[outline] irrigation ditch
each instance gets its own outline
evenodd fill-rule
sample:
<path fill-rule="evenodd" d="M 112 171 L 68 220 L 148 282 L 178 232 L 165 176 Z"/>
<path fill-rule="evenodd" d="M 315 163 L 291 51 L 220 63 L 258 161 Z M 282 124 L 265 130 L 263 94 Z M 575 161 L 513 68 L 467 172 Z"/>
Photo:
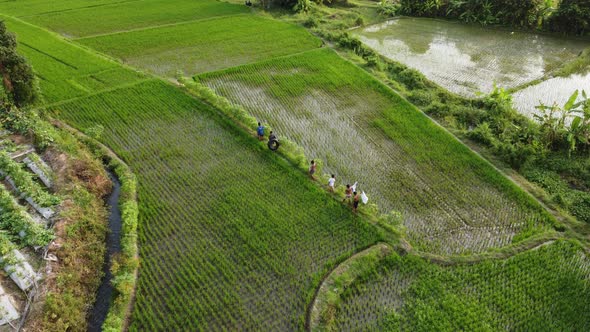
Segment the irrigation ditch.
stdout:
<path fill-rule="evenodd" d="M 111 275 L 111 261 L 114 256 L 108 256 L 109 261 L 105 263 L 105 275 L 99 289 L 105 284 L 110 288 L 103 290 L 110 293 L 104 295 L 106 302 L 100 309 L 102 313 L 101 322 L 93 322 L 89 320 L 89 331 L 115 330 L 123 331 L 127 328 L 135 299 L 136 283 L 138 276 L 139 263 L 137 237 L 138 216 L 137 197 L 137 181 L 135 175 L 124 161 L 113 151 L 97 140 L 88 136 L 77 129 L 53 118 L 50 122 L 55 126 L 69 132 L 101 158 L 109 175 L 113 181 L 113 191 L 108 200 L 111 208 L 116 208 L 118 212 L 117 243 L 119 255 L 117 255 L 118 270 Z M 100 289 L 90 315 L 90 319 L 97 317 L 95 313 L 100 295 Z M 115 245 L 107 242 L 107 256 Z M 108 236 L 116 236 L 112 230 Z M 119 277 L 124 282 L 116 282 Z M 109 228 L 112 222 L 109 218 Z"/>
<path fill-rule="evenodd" d="M 106 240 L 106 245 L 107 249 L 105 254 L 105 258 L 103 266 L 103 276 L 97 294 L 95 302 L 89 314 L 88 329 L 89 332 L 98 332 L 102 331 L 102 326 L 107 316 L 113 297 L 114 288 L 111 282 L 113 276 L 110 269 L 113 255 L 121 251 L 121 236 L 122 222 L 121 211 L 119 205 L 119 199 L 121 192 L 121 184 L 118 178 L 112 171 L 107 169 L 107 172 L 113 184 L 113 190 L 106 201 L 109 208 L 108 234 Z"/>

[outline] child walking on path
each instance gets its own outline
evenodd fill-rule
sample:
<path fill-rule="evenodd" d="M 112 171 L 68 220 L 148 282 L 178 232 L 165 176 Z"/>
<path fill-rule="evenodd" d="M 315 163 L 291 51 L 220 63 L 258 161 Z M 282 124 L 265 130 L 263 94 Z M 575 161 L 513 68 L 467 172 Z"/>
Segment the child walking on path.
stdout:
<path fill-rule="evenodd" d="M 347 200 L 351 201 L 353 191 L 350 184 L 348 184 L 346 185 L 345 194 L 345 198 L 341 201 L 343 202 Z"/>
<path fill-rule="evenodd" d="M 360 199 L 360 195 L 355 191 L 354 193 L 353 204 L 353 212 L 356 213 L 357 211 Z"/>
<path fill-rule="evenodd" d="M 263 127 L 259 121 L 258 123 L 257 134 L 258 138 L 260 141 L 264 140 L 264 125 Z"/>
<path fill-rule="evenodd" d="M 309 174 L 311 178 L 311 179 L 315 181 L 316 179 L 314 175 L 316 171 L 316 166 L 317 166 L 314 160 L 311 160 L 311 164 L 309 168 Z"/>
<path fill-rule="evenodd" d="M 335 176 L 336 175 L 332 174 L 330 179 L 328 181 L 328 190 L 333 193 L 334 193 L 335 180 Z"/>

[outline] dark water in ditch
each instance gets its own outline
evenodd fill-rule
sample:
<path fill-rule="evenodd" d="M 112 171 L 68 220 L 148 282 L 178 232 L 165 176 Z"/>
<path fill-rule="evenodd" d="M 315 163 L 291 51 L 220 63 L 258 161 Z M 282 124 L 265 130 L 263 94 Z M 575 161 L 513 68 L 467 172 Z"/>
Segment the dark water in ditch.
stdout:
<path fill-rule="evenodd" d="M 89 332 L 101 331 L 101 327 L 107 315 L 110 305 L 113 293 L 113 288 L 110 282 L 112 275 L 110 271 L 111 259 L 112 255 L 121 251 L 121 246 L 120 235 L 122 226 L 121 217 L 121 212 L 118 205 L 121 185 L 117 177 L 109 171 L 108 173 L 113 185 L 113 190 L 107 201 L 110 213 L 109 220 L 109 232 L 107 236 L 106 244 L 107 248 L 106 255 L 103 267 L 104 275 L 98 290 L 96 300 L 89 316 L 88 329 Z"/>

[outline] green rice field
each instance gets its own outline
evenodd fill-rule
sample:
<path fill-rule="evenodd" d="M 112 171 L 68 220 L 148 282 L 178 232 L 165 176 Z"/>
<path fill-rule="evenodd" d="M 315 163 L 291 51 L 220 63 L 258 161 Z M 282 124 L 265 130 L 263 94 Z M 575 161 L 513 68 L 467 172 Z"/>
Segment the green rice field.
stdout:
<path fill-rule="evenodd" d="M 34 71 L 38 78 L 44 99 L 47 103 L 51 103 L 87 95 L 103 90 L 142 79 L 143 75 L 130 69 L 124 68 L 115 62 L 104 59 L 49 32 L 19 20 L 1 16 L 5 21 L 9 29 L 16 33 L 19 43 L 19 50 L 28 60 L 32 65 Z"/>
<path fill-rule="evenodd" d="M 30 61 L 41 85 L 44 113 L 87 133 L 92 133 L 126 162 L 137 177 L 139 265 L 135 297 L 128 316 L 129 331 L 538 331 L 590 331 L 590 264 L 585 244 L 571 239 L 572 231 L 557 232 L 564 227 L 537 200 L 369 72 L 346 59 L 303 27 L 269 15 L 259 14 L 262 9 L 210 0 L 19 0 L 0 2 L 0 16 L 17 35 L 20 53 Z M 314 182 L 294 161 L 270 150 L 255 138 L 255 131 L 227 114 L 244 111 L 276 132 L 280 140 L 289 140 L 304 151 L 306 160 L 320 160 L 320 181 Z M 361 205 L 357 214 L 342 200 L 342 185 L 355 182 L 379 208 Z M 331 301 L 318 326 L 310 327 L 310 313 L 326 279 L 334 277 Z M 370 267 L 359 268 L 355 259 L 366 248 L 381 254 L 373 256 Z M 336 174 L 337 193 L 327 193 L 323 175 Z M 196 84 L 178 87 L 178 75 L 193 77 Z M 198 98 L 197 87 L 211 94 L 206 101 Z"/>
<path fill-rule="evenodd" d="M 174 88 L 158 81 L 149 81 L 59 106 L 60 117 L 82 129 L 100 124 L 105 127 L 105 142 L 127 161 L 138 176 L 140 211 L 139 241 L 141 268 L 131 330 L 195 330 L 252 329 L 293 330 L 302 329 L 306 304 L 313 294 L 315 284 L 325 270 L 339 259 L 380 239 L 376 229 L 352 214 L 350 210 L 325 194 L 305 178 L 304 174 L 293 172 L 285 161 L 259 149 L 254 138 L 245 136 L 237 128 L 197 101 Z"/>
<path fill-rule="evenodd" d="M 281 135 L 294 141 L 304 147 L 309 157 L 322 160 L 325 165 L 325 173 L 336 173 L 341 184 L 359 182 L 360 188 L 379 205 L 384 212 L 395 210 L 402 213 L 408 236 L 414 244 L 422 250 L 446 254 L 484 251 L 489 248 L 508 245 L 522 232 L 532 233 L 541 232 L 549 227 L 551 217 L 532 199 L 485 162 L 403 99 L 376 81 L 360 69 L 343 60 L 330 50 L 320 50 L 202 75 L 195 78 L 236 104 L 244 105 L 250 113 L 263 122 L 268 123 Z"/>
<path fill-rule="evenodd" d="M 502 330 L 517 331 L 582 331 L 590 329 L 590 317 L 585 312 L 590 306 L 590 261 L 580 245 L 559 240 L 504 260 L 485 260 L 473 265 L 440 266 L 414 256 L 401 256 L 394 254 L 384 260 L 378 269 L 362 277 L 344 293 L 342 305 L 337 310 L 334 329 L 340 331 L 394 331 L 403 330 L 426 331 L 498 331 Z"/>
<path fill-rule="evenodd" d="M 61 34 L 72 38 L 100 34 L 104 34 L 159 25 L 172 24 L 185 21 L 191 21 L 218 16 L 226 16 L 249 12 L 245 6 L 228 4 L 223 2 L 210 0 L 179 0 L 175 1 L 163 0 L 140 0 L 138 1 L 126 1 L 100 6 L 45 13 L 26 17 L 27 21 L 50 29 Z"/>
<path fill-rule="evenodd" d="M 36 0 L 21 0 L 15 1 L 7 0 L 0 2 L 0 12 L 4 14 L 8 14 L 14 17 L 25 17 L 50 13 L 66 11 L 85 8 L 95 8 L 102 6 L 123 2 L 126 0 L 65 0 L 58 1 Z M 130 2 L 138 0 L 127 0 Z"/>
<path fill-rule="evenodd" d="M 299 52 L 319 47 L 322 41 L 313 37 L 301 27 L 266 18 L 248 15 L 237 15 L 185 23 L 169 26 L 81 39 L 76 41 L 122 60 L 127 64 L 144 69 L 161 76 L 174 76 L 179 71 L 189 75 L 216 70 Z M 200 31 L 208 33 L 195 33 Z"/>

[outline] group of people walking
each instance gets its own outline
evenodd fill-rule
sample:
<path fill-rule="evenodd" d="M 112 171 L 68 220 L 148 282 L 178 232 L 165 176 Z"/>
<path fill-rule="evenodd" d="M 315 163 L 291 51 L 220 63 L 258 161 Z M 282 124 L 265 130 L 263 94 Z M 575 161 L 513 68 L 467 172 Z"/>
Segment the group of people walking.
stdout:
<path fill-rule="evenodd" d="M 345 195 L 342 201 L 344 203 L 345 201 L 352 202 L 353 212 L 357 213 L 359 203 L 361 199 L 361 195 L 356 191 L 356 182 L 355 185 L 346 184 Z M 334 194 L 335 190 L 335 186 L 336 178 L 334 174 L 331 174 L 331 176 L 328 180 L 328 191 Z M 316 180 L 314 175 L 316 171 L 317 165 L 315 160 L 311 160 L 309 170 L 309 174 L 312 180 Z"/>
<path fill-rule="evenodd" d="M 345 191 L 345 196 L 342 202 L 348 201 L 350 204 L 352 201 L 353 212 L 357 212 L 359 203 L 361 199 L 361 195 L 356 191 L 356 183 L 353 185 L 347 184 Z M 276 151 L 279 145 L 278 140 L 275 134 L 270 130 L 268 145 L 271 150 Z M 308 171 L 311 179 L 315 181 L 316 179 L 315 175 L 317 167 L 315 160 L 311 160 L 311 163 Z M 332 174 L 328 181 L 328 189 L 331 193 L 335 193 L 335 186 L 336 178 L 334 174 Z M 257 133 L 258 139 L 263 142 L 264 136 L 265 128 L 258 121 Z"/>

